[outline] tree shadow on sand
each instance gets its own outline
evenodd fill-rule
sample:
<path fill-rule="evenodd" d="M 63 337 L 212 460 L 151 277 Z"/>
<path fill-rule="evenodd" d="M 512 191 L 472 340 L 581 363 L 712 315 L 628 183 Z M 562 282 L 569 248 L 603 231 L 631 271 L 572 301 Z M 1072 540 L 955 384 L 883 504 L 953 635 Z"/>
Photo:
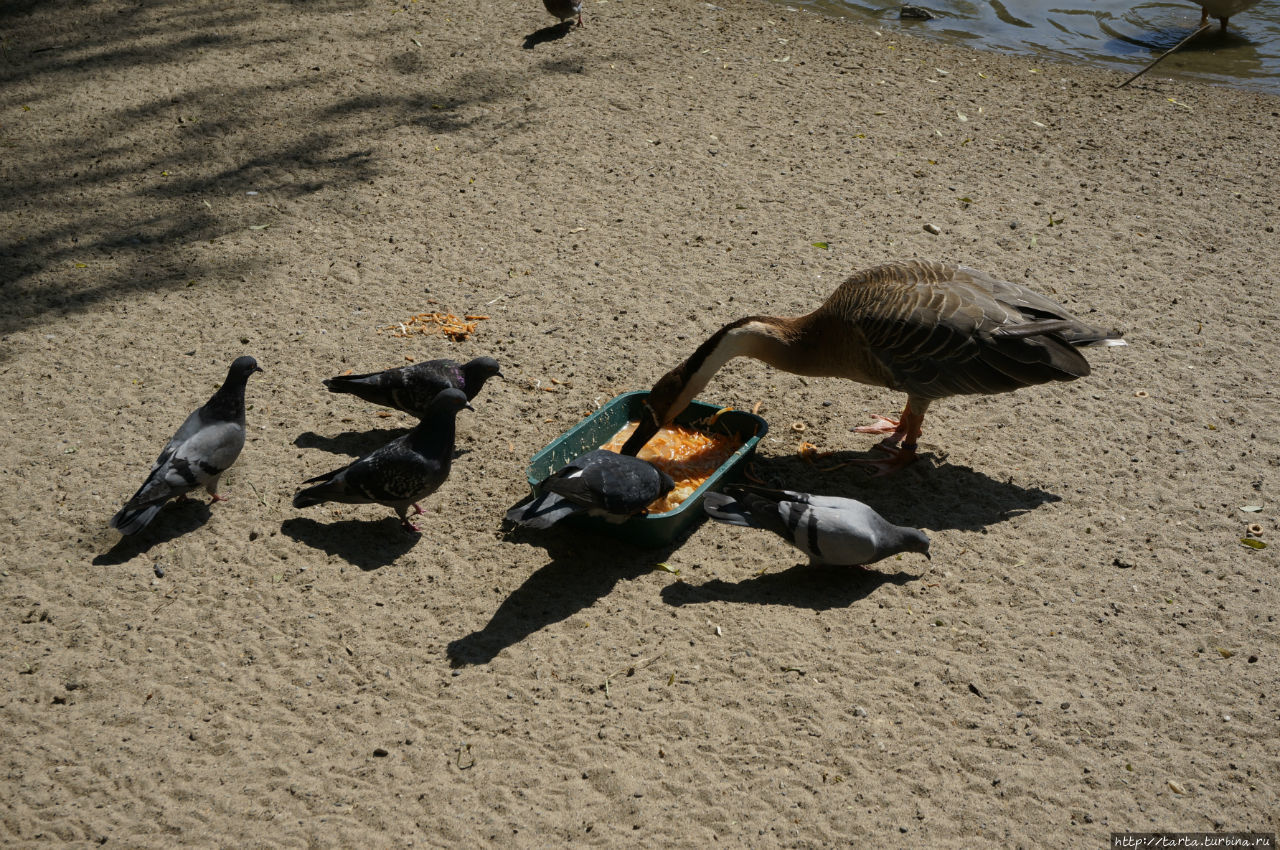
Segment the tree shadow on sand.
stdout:
<path fill-rule="evenodd" d="M 199 499 L 189 499 L 183 502 L 170 503 L 164 506 L 154 520 L 146 527 L 135 534 L 123 536 L 107 551 L 94 558 L 92 564 L 96 566 L 119 565 L 145 553 L 158 544 L 167 542 L 194 531 L 205 525 L 212 516 L 210 505 Z"/>
<path fill-rule="evenodd" d="M 503 601 L 483 628 L 448 644 L 447 654 L 454 667 L 488 663 L 502 651 L 543 628 L 566 619 L 609 594 L 619 582 L 635 579 L 650 572 L 680 546 L 684 538 L 662 547 L 646 549 L 620 549 L 618 542 L 601 534 L 576 528 L 569 522 L 542 532 L 514 530 L 509 539 L 543 547 L 551 558 L 550 562 L 536 571 Z"/>
<path fill-rule="evenodd" d="M 364 571 L 372 571 L 392 563 L 415 546 L 422 535 L 405 531 L 395 517 L 389 517 L 381 521 L 343 520 L 330 523 L 321 523 L 311 519 L 295 517 L 282 522 L 281 532 L 297 541 L 331 555 L 340 557 Z"/>

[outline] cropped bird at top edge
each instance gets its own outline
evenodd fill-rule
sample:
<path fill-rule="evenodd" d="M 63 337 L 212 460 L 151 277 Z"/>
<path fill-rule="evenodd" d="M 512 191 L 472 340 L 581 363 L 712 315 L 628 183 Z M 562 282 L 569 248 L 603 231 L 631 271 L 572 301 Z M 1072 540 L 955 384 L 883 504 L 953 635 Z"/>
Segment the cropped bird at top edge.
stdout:
<path fill-rule="evenodd" d="M 562 23 L 576 18 L 578 27 L 582 27 L 582 0 L 543 0 L 547 12 L 558 19 Z"/>
<path fill-rule="evenodd" d="M 1200 26 L 1204 26 L 1208 21 L 1210 16 L 1217 18 L 1221 25 L 1221 31 L 1226 32 L 1229 18 L 1256 5 L 1261 0 L 1197 0 L 1202 10 L 1202 15 L 1200 21 Z"/>
<path fill-rule="evenodd" d="M 1090 374 L 1090 365 L 1076 349 L 1083 346 L 1126 345 L 1118 335 L 1086 324 L 1055 302 L 1023 286 L 962 266 L 915 260 L 877 266 L 854 273 L 815 311 L 798 317 L 750 316 L 726 324 L 656 383 L 644 403 L 639 426 L 621 450 L 633 456 L 662 426 L 673 420 L 729 360 L 743 355 L 797 375 L 838 377 L 907 393 L 907 402 L 898 421 L 878 416 L 880 423 L 855 429 L 861 432 L 888 435 L 877 446 L 888 458 L 856 461 L 871 466 L 877 476 L 887 474 L 914 462 L 925 413 L 933 401 L 955 395 L 1000 393 L 1051 381 L 1069 381 Z"/>
<path fill-rule="evenodd" d="M 172 499 L 184 500 L 188 492 L 203 486 L 212 498 L 210 503 L 227 500 L 217 493 L 220 477 L 239 457 L 245 441 L 245 390 L 249 376 L 262 370 L 252 356 L 242 356 L 233 361 L 223 384 L 205 404 L 190 414 L 169 441 L 153 465 L 146 480 L 134 495 L 110 520 L 110 525 L 126 536 L 138 532 L 152 521 L 166 502 Z"/>

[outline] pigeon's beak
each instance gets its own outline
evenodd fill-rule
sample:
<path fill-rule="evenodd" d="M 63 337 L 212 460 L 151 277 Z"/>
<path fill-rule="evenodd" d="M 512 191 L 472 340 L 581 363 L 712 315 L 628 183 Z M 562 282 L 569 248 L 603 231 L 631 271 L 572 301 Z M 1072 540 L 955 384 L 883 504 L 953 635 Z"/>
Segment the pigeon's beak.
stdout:
<path fill-rule="evenodd" d="M 466 409 L 470 410 L 475 413 L 475 408 L 468 402 L 464 405 L 465 409 Z"/>

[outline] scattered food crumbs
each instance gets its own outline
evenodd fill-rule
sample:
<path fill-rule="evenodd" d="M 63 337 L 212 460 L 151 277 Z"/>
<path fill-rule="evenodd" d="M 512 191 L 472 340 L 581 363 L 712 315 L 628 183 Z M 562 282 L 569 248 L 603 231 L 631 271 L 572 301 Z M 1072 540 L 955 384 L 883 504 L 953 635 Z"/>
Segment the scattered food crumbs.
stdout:
<path fill-rule="evenodd" d="M 456 342 L 466 340 L 476 330 L 477 322 L 491 318 L 486 315 L 468 314 L 461 318 L 452 313 L 434 311 L 415 314 L 407 320 L 379 328 L 379 332 L 390 331 L 394 337 L 407 337 L 414 334 L 443 334 Z"/>

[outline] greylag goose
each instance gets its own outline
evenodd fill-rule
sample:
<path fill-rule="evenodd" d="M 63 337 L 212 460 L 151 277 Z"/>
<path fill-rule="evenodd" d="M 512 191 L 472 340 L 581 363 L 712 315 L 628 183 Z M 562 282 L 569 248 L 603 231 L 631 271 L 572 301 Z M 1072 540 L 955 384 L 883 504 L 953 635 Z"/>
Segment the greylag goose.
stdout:
<path fill-rule="evenodd" d="M 800 317 L 748 316 L 725 325 L 658 381 L 646 399 L 638 428 L 621 450 L 633 456 L 660 428 L 680 413 L 728 360 L 744 355 L 797 375 L 839 377 L 908 393 L 906 404 L 898 420 L 876 416 L 881 422 L 856 429 L 862 432 L 888 435 L 878 446 L 888 459 L 867 461 L 881 476 L 913 462 L 925 414 L 932 401 L 960 394 L 996 394 L 1051 381 L 1069 381 L 1090 374 L 1090 367 L 1077 346 L 1126 344 L 1119 336 L 1084 323 L 1053 301 L 1029 289 L 962 266 L 914 260 L 875 267 L 854 273 L 816 311 Z"/>

